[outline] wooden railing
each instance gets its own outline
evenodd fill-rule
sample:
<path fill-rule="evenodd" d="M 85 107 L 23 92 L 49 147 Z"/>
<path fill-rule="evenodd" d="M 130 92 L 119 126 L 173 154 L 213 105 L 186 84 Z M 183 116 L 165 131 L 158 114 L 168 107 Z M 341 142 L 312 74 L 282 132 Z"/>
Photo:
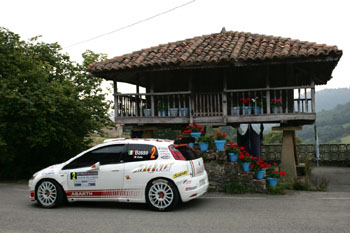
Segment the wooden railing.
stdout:
<path fill-rule="evenodd" d="M 115 113 L 117 117 L 205 117 L 228 116 L 256 115 L 279 114 L 315 113 L 315 93 L 313 85 L 305 87 L 293 87 L 271 88 L 228 90 L 223 92 L 201 93 L 194 93 L 189 91 L 179 92 L 145 93 L 115 94 Z"/>
<path fill-rule="evenodd" d="M 334 162 L 343 161 L 350 161 L 350 144 L 319 144 L 320 161 Z M 282 145 L 278 144 L 268 144 L 262 146 L 262 159 L 269 161 L 279 161 L 281 158 Z M 304 162 L 308 159 L 312 159 L 312 160 L 316 159 L 315 150 L 315 144 L 297 144 L 297 154 L 300 162 Z"/>

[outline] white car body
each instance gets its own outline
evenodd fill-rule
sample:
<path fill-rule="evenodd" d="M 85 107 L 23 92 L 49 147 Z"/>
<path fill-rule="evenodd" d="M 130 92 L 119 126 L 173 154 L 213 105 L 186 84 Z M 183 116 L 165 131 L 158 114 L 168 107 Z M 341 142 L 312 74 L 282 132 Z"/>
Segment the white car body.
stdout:
<path fill-rule="evenodd" d="M 204 167 L 203 159 L 199 157 L 191 160 L 183 160 L 175 159 L 178 155 L 173 152 L 183 150 L 185 154 L 189 147 L 185 145 L 181 145 L 174 149 L 173 141 L 168 140 L 150 139 L 113 139 L 89 149 L 61 164 L 54 165 L 35 173 L 29 181 L 30 197 L 32 201 L 38 200 L 37 195 L 38 184 L 46 180 L 53 180 L 60 185 L 68 201 L 68 202 L 81 201 L 108 201 L 133 202 L 146 203 L 147 199 L 147 185 L 153 184 L 159 180 L 172 183 L 176 186 L 177 190 L 182 202 L 187 202 L 204 194 L 208 188 L 208 177 Z M 97 159 L 95 163 L 79 168 L 79 164 L 84 165 L 84 163 L 88 164 L 90 157 L 96 158 L 100 155 L 101 159 L 109 156 L 112 153 L 117 153 L 120 158 L 120 162 L 104 164 Z M 143 150 L 133 150 L 133 148 L 147 148 Z M 124 152 L 110 152 L 108 151 L 119 150 Z"/>

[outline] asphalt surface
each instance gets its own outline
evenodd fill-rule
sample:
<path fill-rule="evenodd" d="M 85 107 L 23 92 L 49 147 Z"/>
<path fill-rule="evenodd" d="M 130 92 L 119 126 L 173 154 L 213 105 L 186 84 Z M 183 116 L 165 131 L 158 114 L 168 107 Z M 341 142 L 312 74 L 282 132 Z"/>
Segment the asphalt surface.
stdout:
<path fill-rule="evenodd" d="M 43 209 L 29 201 L 26 185 L 0 183 L 0 232 L 12 233 L 23 232 L 48 232 L 52 233 L 61 232 L 87 233 L 92 232 L 136 232 L 140 233 L 175 232 L 230 232 L 289 233 L 304 232 L 311 233 L 350 232 L 350 193 L 343 190 L 338 190 L 326 192 L 298 192 L 292 191 L 285 195 L 265 195 L 261 194 L 227 195 L 220 193 L 210 193 L 200 198 L 181 205 L 171 212 L 157 212 L 149 210 L 144 204 L 137 204 L 109 202 L 100 203 L 82 202 L 72 203 L 62 207 L 53 209 Z M 343 180 L 350 180 L 350 169 L 348 169 Z"/>

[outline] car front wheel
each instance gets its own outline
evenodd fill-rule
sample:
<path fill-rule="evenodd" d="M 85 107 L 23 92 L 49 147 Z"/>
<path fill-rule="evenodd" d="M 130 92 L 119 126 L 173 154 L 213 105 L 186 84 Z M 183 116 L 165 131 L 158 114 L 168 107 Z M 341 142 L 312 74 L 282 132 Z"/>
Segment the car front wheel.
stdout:
<path fill-rule="evenodd" d="M 159 180 L 155 180 L 148 185 L 146 191 L 146 199 L 148 204 L 151 208 L 156 210 L 163 211 L 169 210 L 173 208 L 178 204 L 179 200 L 179 195 L 177 189 L 173 183 L 169 181 L 162 179 L 157 179 Z"/>
<path fill-rule="evenodd" d="M 63 203 L 64 199 L 63 191 L 59 184 L 55 181 L 51 180 L 42 180 L 37 187 L 36 192 L 36 198 L 39 205 L 45 208 L 50 208 L 61 205 Z"/>

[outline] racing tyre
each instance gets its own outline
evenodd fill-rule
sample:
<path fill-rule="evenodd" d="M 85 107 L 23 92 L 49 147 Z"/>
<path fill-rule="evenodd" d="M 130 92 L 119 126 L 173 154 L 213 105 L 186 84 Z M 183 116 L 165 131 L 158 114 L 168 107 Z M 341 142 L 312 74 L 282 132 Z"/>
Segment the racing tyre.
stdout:
<path fill-rule="evenodd" d="M 46 208 L 51 208 L 59 206 L 63 204 L 65 199 L 63 190 L 59 184 L 56 181 L 52 180 L 43 180 L 37 185 L 36 192 L 36 198 L 37 202 L 41 207 Z"/>
<path fill-rule="evenodd" d="M 179 201 L 179 195 L 178 191 L 176 187 L 172 182 L 162 179 L 157 179 L 147 185 L 146 192 L 146 201 L 147 203 L 152 209 L 160 211 L 165 211 L 173 209 L 178 203 Z"/>

